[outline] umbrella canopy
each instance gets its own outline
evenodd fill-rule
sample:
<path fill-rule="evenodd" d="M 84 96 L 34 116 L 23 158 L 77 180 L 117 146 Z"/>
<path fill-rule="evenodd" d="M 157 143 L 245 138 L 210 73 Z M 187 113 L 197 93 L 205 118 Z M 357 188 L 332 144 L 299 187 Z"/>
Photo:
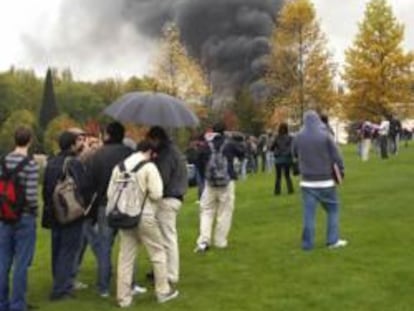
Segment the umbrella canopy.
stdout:
<path fill-rule="evenodd" d="M 175 128 L 184 127 L 195 127 L 199 124 L 199 120 L 195 114 L 180 100 L 164 93 L 144 92 L 131 92 L 124 95 L 109 106 L 103 112 L 119 121 L 152 126 L 159 126 Z"/>

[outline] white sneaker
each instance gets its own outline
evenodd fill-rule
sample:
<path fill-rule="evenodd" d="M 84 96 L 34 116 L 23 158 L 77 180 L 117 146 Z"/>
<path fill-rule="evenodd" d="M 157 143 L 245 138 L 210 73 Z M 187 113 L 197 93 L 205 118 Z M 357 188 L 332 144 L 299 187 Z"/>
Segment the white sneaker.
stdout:
<path fill-rule="evenodd" d="M 157 296 L 158 303 L 164 303 L 169 301 L 178 297 L 179 293 L 178 290 L 173 290 L 166 294 L 162 294 Z"/>
<path fill-rule="evenodd" d="M 83 290 L 88 288 L 88 285 L 84 283 L 79 281 L 75 281 L 74 285 L 74 289 L 77 290 Z"/>
<path fill-rule="evenodd" d="M 199 244 L 197 244 L 197 245 L 195 249 L 194 248 L 194 253 L 204 253 L 209 250 L 209 246 L 208 243 L 204 242 L 203 242 Z"/>
<path fill-rule="evenodd" d="M 140 285 L 134 285 L 132 289 L 132 295 L 136 295 L 143 294 L 147 292 L 147 288 L 139 286 Z"/>
<path fill-rule="evenodd" d="M 98 295 L 100 295 L 100 297 L 105 299 L 110 297 L 110 293 L 108 292 L 102 292 Z"/>
<path fill-rule="evenodd" d="M 343 240 L 339 239 L 337 242 L 328 246 L 329 249 L 334 249 L 343 247 L 347 246 L 348 242 L 347 240 Z"/>

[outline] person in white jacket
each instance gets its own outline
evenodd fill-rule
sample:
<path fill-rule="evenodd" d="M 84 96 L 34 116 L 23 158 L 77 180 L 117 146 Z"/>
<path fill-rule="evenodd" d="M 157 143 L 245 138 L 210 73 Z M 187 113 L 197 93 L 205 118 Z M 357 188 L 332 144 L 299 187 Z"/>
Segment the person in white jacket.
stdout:
<path fill-rule="evenodd" d="M 120 244 L 117 273 L 117 300 L 120 307 L 128 307 L 132 304 L 133 296 L 131 285 L 133 277 L 134 264 L 136 257 L 139 240 L 144 245 L 148 253 L 153 266 L 155 282 L 155 290 L 158 302 L 163 303 L 177 297 L 179 292 L 170 287 L 167 275 L 166 255 L 158 223 L 155 217 L 157 204 L 155 202 L 162 198 L 163 190 L 163 185 L 160 174 L 156 166 L 151 161 L 143 165 L 138 171 L 134 173 L 138 187 L 137 195 L 138 197 L 136 208 L 140 209 L 146 193 L 147 198 L 144 203 L 140 221 L 138 227 L 133 229 L 123 229 L 119 231 L 120 239 Z M 138 147 L 138 152 L 134 153 L 124 161 L 125 170 L 131 172 L 140 162 L 151 160 L 152 151 L 150 143 L 143 141 Z M 112 174 L 107 194 L 109 198 L 113 197 L 116 191 L 115 181 L 120 172 L 119 166 L 116 166 Z"/>

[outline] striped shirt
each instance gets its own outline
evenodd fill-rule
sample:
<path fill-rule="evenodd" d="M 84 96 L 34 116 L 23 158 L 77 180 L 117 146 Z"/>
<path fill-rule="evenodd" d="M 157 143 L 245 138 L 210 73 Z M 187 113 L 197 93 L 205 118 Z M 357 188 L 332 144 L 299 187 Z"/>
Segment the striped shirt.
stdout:
<path fill-rule="evenodd" d="M 36 215 L 37 211 L 38 201 L 38 188 L 39 170 L 38 165 L 32 158 L 23 168 L 18 175 L 19 179 L 23 186 L 25 191 L 26 201 L 26 205 L 23 209 L 23 213 L 28 213 Z M 12 170 L 16 168 L 19 163 L 25 158 L 23 155 L 16 153 L 11 152 L 6 157 L 6 166 L 8 170 Z M 0 174 L 2 169 L 0 165 Z"/>

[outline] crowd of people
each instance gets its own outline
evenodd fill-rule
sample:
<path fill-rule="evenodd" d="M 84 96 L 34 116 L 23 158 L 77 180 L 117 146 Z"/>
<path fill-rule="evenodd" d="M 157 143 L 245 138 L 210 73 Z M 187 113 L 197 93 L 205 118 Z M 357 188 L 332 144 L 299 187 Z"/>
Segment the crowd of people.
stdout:
<path fill-rule="evenodd" d="M 327 232 L 326 243 L 329 248 L 343 247 L 348 243 L 339 236 L 339 203 L 335 187 L 344 176 L 344 166 L 342 158 L 326 120 L 312 110 L 304 114 L 304 126 L 295 136 L 291 135 L 287 123 L 281 123 L 276 135 L 268 133 L 256 139 L 252 135 L 241 139 L 238 134 L 227 132 L 223 123 L 218 123 L 191 143 L 186 158 L 163 128 L 156 126 L 149 129 L 144 139 L 135 146 L 134 142 L 125 140 L 125 128 L 116 121 L 107 125 L 102 142 L 79 129 L 69 129 L 60 134 L 58 141 L 60 153 L 47 159 L 43 181 L 39 181 L 39 168 L 28 152 L 33 138 L 31 130 L 23 127 L 15 131 L 15 149 L 2 158 L 0 169 L 0 311 L 26 311 L 27 271 L 34 255 L 36 239 L 36 216 L 38 212 L 37 188 L 42 183 L 42 226 L 51 232 L 52 283 L 49 300 L 56 301 L 73 298 L 75 289 L 85 287 L 77 278 L 86 247 L 90 247 L 96 260 L 97 277 L 95 287 L 102 298 L 110 297 L 111 276 L 116 275 L 116 296 L 119 307 L 131 306 L 134 295 L 147 291 L 135 281 L 137 247 L 142 243 L 146 249 L 152 266 L 146 277 L 154 282 L 155 296 L 160 304 L 177 297 L 180 278 L 180 260 L 177 229 L 177 218 L 188 187 L 187 163 L 195 165 L 200 205 L 199 232 L 194 251 L 202 254 L 212 248 L 228 248 L 236 195 L 236 180 L 249 172 L 258 172 L 260 162 L 262 171 L 275 171 L 274 195 L 282 194 L 282 179 L 284 175 L 288 194 L 294 193 L 291 173 L 300 174 L 300 187 L 303 205 L 303 223 L 302 248 L 307 251 L 314 248 L 315 212 L 319 202 L 327 213 Z M 107 219 L 121 204 L 119 200 L 126 176 L 134 181 L 135 190 L 127 200 L 123 213 L 130 217 L 140 215 L 138 225 L 131 227 L 114 227 Z M 68 222 L 63 222 L 57 211 L 63 203 L 56 189 L 65 182 L 76 193 L 65 202 L 82 202 L 86 212 Z M 114 274 L 112 252 L 116 236 L 120 237 L 116 274 Z M 16 196 L 24 198 L 19 202 L 12 201 L 10 194 L 10 182 L 15 185 Z M 8 282 L 12 270 L 13 280 Z"/>

